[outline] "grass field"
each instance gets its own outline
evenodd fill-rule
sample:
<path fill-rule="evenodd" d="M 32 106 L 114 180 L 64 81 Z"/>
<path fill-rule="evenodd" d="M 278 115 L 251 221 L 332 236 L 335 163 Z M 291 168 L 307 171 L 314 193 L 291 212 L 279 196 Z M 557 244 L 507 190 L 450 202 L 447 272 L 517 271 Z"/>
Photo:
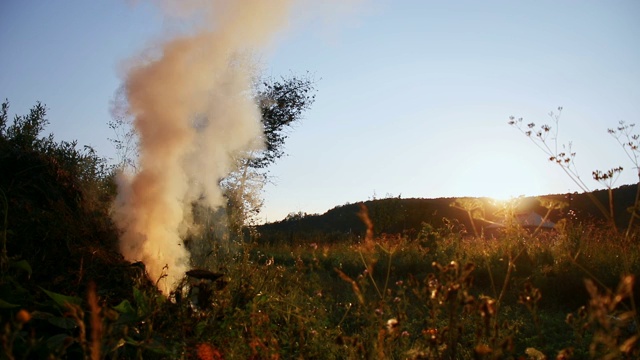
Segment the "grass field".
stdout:
<path fill-rule="evenodd" d="M 13 319 L 4 318 L 3 343 L 6 358 L 97 358 L 272 359 L 570 359 L 634 359 L 640 355 L 637 307 L 638 291 L 636 274 L 640 273 L 640 250 L 636 243 L 589 224 L 572 224 L 563 230 L 531 237 L 525 230 L 514 228 L 493 239 L 466 237 L 454 231 L 427 231 L 415 238 L 385 235 L 335 244 L 265 245 L 246 243 L 217 248 L 208 259 L 209 270 L 224 275 L 214 280 L 188 278 L 168 299 L 142 278 L 133 283 L 129 298 L 111 306 L 100 298 L 107 290 L 97 283 L 84 298 L 49 292 L 29 309 L 15 308 L 4 309 Z"/>

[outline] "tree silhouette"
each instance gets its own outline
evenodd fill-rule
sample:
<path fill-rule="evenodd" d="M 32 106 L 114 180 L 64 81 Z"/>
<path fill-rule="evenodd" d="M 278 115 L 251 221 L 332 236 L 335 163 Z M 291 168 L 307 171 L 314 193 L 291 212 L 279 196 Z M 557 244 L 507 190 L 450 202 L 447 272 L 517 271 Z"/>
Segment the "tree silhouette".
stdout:
<path fill-rule="evenodd" d="M 229 223 L 232 233 L 240 235 L 244 226 L 252 224 L 259 213 L 263 203 L 261 195 L 262 188 L 268 180 L 268 172 L 267 168 L 285 155 L 284 146 L 285 142 L 288 137 L 288 130 L 301 120 L 305 111 L 309 109 L 315 100 L 315 82 L 308 73 L 306 76 L 292 76 L 288 78 L 283 77 L 278 80 L 270 78 L 262 81 L 257 87 L 255 95 L 261 110 L 265 146 L 264 150 L 247 154 L 239 154 L 236 159 L 236 170 L 220 182 L 227 198 L 227 209 L 229 217 Z"/>

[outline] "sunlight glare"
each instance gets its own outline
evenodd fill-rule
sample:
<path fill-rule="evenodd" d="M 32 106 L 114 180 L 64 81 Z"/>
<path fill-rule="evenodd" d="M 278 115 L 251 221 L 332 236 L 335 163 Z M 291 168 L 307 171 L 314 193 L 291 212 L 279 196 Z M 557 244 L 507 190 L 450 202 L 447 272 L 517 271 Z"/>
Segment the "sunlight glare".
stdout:
<path fill-rule="evenodd" d="M 467 163 L 465 167 L 457 170 L 453 181 L 460 194 L 456 196 L 488 197 L 500 201 L 506 201 L 523 195 L 528 196 L 544 194 L 544 175 L 532 166 L 522 161 L 519 157 L 501 152 L 500 157 L 494 156 L 479 155 Z"/>

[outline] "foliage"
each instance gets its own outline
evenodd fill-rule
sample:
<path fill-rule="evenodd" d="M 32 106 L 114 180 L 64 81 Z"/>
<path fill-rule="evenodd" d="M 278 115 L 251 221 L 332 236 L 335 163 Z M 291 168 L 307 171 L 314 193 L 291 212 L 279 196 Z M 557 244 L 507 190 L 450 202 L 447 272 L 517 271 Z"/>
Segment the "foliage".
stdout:
<path fill-rule="evenodd" d="M 128 299 L 107 304 L 104 286 L 123 286 L 106 283 L 96 291 L 89 287 L 87 301 L 42 289 L 26 291 L 32 297 L 42 294 L 49 300 L 37 302 L 24 301 L 2 311 L 5 328 L 5 351 L 17 357 L 36 352 L 62 358 L 88 358 L 98 353 L 99 358 L 185 358 L 202 359 L 319 358 L 498 359 L 541 356 L 567 358 L 634 358 L 639 352 L 636 305 L 638 291 L 635 278 L 627 274 L 616 291 L 618 275 L 640 272 L 640 253 L 636 245 L 597 227 L 572 223 L 556 234 L 529 236 L 515 232 L 496 239 L 460 238 L 456 232 L 424 232 L 438 246 L 433 248 L 401 236 L 385 235 L 354 243 L 263 246 L 258 244 L 243 244 L 238 253 L 216 253 L 216 270 L 224 276 L 207 279 L 185 278 L 183 285 L 167 299 L 143 282 L 129 289 Z M 582 278 L 592 279 L 585 290 Z M 624 254 L 623 260 L 606 254 Z"/>
<path fill-rule="evenodd" d="M 234 154 L 235 169 L 226 178 L 219 180 L 228 201 L 227 206 L 228 222 L 231 233 L 237 236 L 241 234 L 244 227 L 255 225 L 255 220 L 262 207 L 261 192 L 268 179 L 267 168 L 285 155 L 284 145 L 290 129 L 302 119 L 304 112 L 310 108 L 315 100 L 315 80 L 310 75 L 283 77 L 279 79 L 265 78 L 256 82 L 253 95 L 260 108 L 263 131 L 264 150 Z M 115 95 L 111 110 L 112 120 L 107 124 L 113 131 L 114 137 L 109 139 L 116 150 L 117 160 L 116 169 L 137 172 L 138 139 L 132 125 L 132 120 L 127 111 L 126 97 L 122 88 Z"/>
<path fill-rule="evenodd" d="M 137 172 L 138 168 L 137 159 L 139 155 L 139 139 L 135 130 L 132 124 L 132 117 L 127 108 L 128 107 L 125 93 L 125 89 L 122 87 L 117 91 L 111 104 L 111 109 L 110 109 L 112 120 L 108 122 L 108 126 L 113 132 L 113 137 L 108 139 L 111 143 L 116 151 L 116 168 L 124 172 Z"/>
<path fill-rule="evenodd" d="M 111 200 L 114 194 L 111 167 L 89 147 L 78 149 L 76 142 L 55 142 L 52 135 L 42 136 L 47 124 L 46 107 L 39 103 L 26 115 L 17 115 L 9 122 L 9 104 L 7 100 L 2 106 L 0 126 L 0 231 L 2 246 L 0 288 L 0 300 L 8 309 L 31 306 L 42 302 L 47 293 L 43 289 L 71 296 L 85 293 L 90 282 L 118 282 L 122 284 L 131 283 L 132 270 L 117 251 L 115 244 L 117 235 L 108 215 Z M 109 301 L 124 296 L 117 287 L 102 295 Z"/>
<path fill-rule="evenodd" d="M 220 182 L 222 186 L 228 201 L 227 206 L 230 230 L 236 236 L 241 235 L 245 226 L 253 226 L 263 204 L 261 192 L 268 179 L 267 168 L 285 155 L 284 148 L 285 141 L 288 136 L 287 131 L 302 119 L 304 112 L 308 110 L 315 100 L 314 90 L 315 82 L 308 74 L 304 77 L 293 76 L 277 80 L 269 78 L 264 80 L 256 88 L 256 100 L 260 107 L 265 147 L 262 151 L 255 151 L 248 154 L 238 154 L 236 161 L 236 170 Z"/>
<path fill-rule="evenodd" d="M 265 150 L 251 158 L 249 166 L 253 168 L 263 169 L 272 164 L 284 155 L 284 143 L 288 136 L 286 130 L 302 119 L 304 112 L 308 110 L 315 100 L 314 90 L 315 82 L 308 74 L 304 77 L 294 76 L 278 80 L 272 79 L 265 79 L 257 90 L 257 98 L 260 105 L 266 147 Z"/>

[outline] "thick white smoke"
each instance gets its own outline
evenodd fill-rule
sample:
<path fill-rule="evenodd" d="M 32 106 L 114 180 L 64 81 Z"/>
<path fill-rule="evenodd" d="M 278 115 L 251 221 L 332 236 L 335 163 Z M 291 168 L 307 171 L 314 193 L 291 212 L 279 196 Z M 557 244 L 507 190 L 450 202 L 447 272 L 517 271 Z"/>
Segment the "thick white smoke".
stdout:
<path fill-rule="evenodd" d="M 162 8 L 180 15 L 183 21 L 193 21 L 188 31 L 161 44 L 149 52 L 150 56 L 130 66 L 124 84 L 130 114 L 134 117 L 134 126 L 140 138 L 139 172 L 131 176 L 121 175 L 118 185 L 119 192 L 115 206 L 114 219 L 122 232 L 120 244 L 121 251 L 128 261 L 143 261 L 150 276 L 154 280 L 166 275 L 159 288 L 166 293 L 183 277 L 188 265 L 188 253 L 183 244 L 181 231 L 190 225 L 190 203 L 198 199 L 213 207 L 221 206 L 224 202 L 217 182 L 232 170 L 232 156 L 239 152 L 259 149 L 262 131 L 259 111 L 251 96 L 251 66 L 238 54 L 265 46 L 273 35 L 286 24 L 291 0 L 173 0 L 162 2 Z"/>

